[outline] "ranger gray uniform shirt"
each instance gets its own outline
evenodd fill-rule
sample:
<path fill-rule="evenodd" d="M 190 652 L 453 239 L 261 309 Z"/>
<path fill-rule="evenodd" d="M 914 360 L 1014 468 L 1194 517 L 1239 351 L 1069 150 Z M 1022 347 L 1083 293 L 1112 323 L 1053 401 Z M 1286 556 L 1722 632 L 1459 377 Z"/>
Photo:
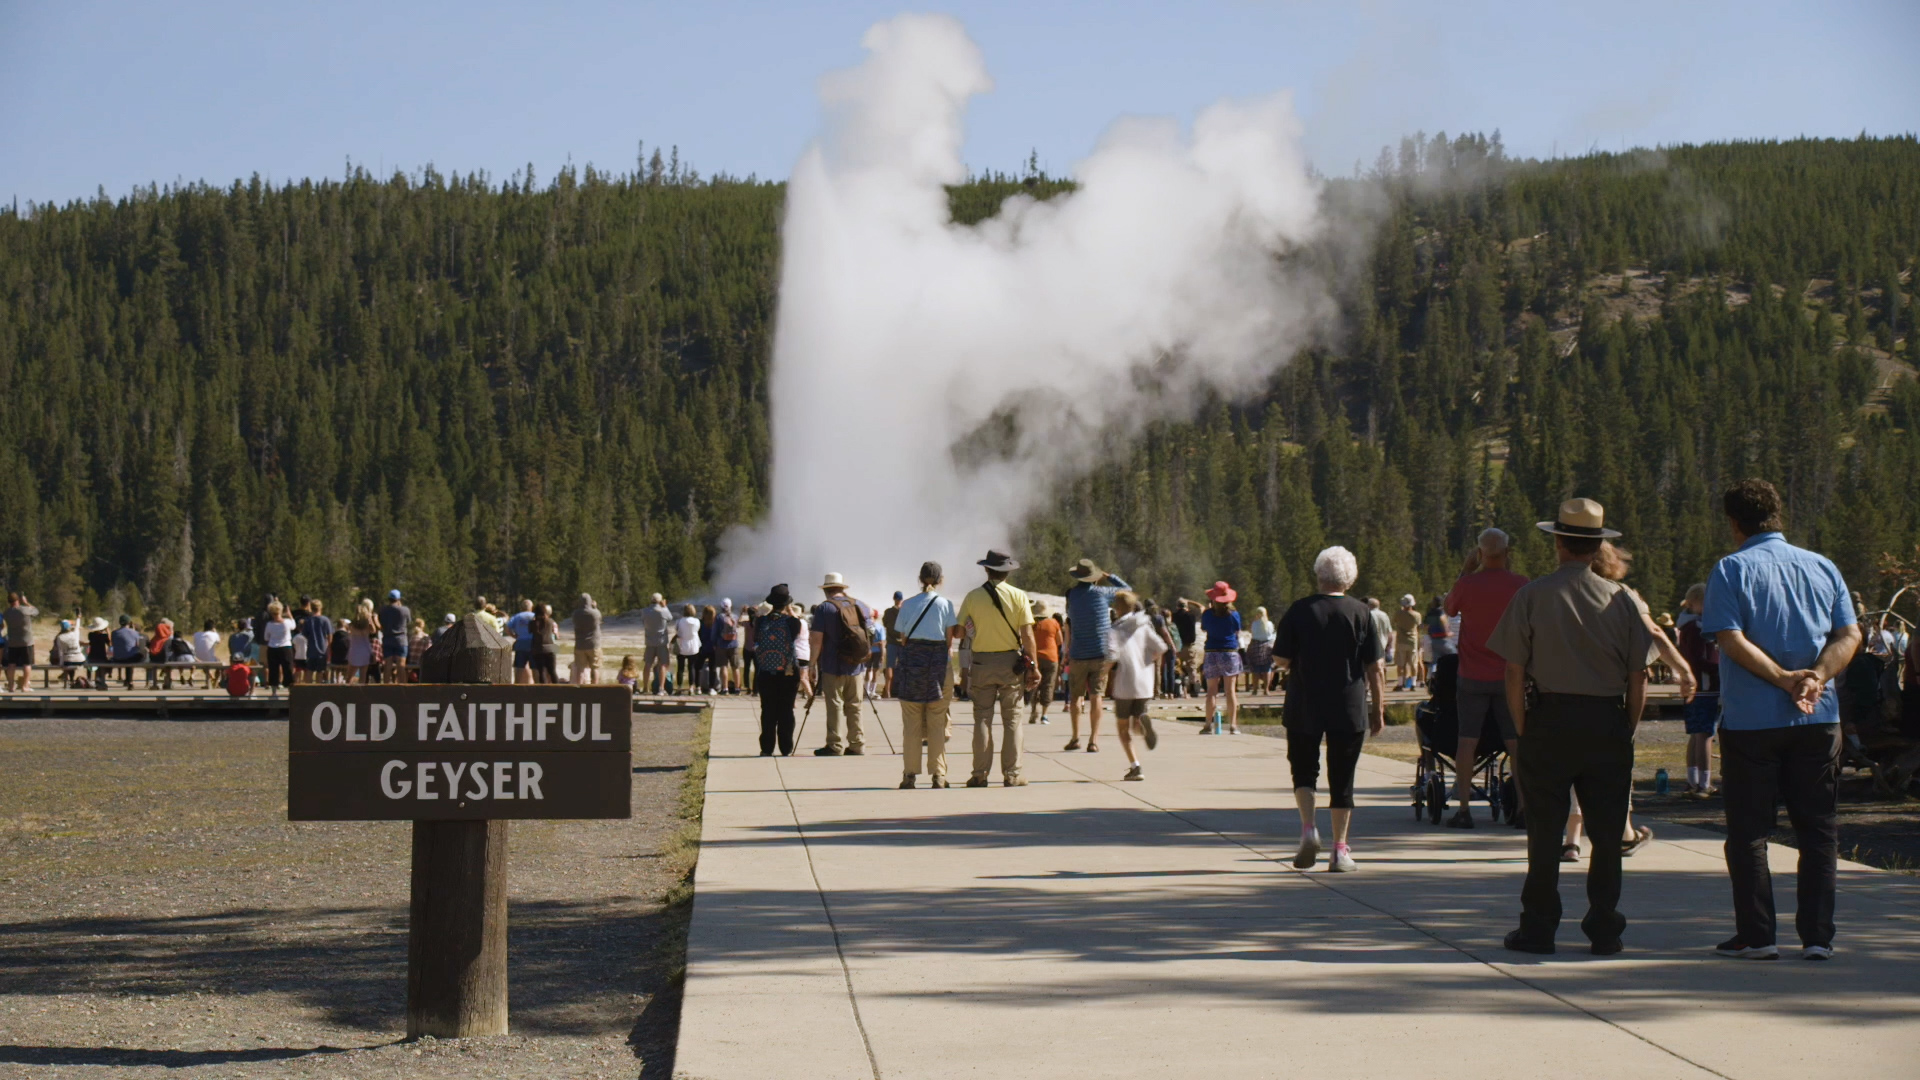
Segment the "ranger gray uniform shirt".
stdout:
<path fill-rule="evenodd" d="M 1488 641 L 1488 647 L 1509 662 L 1525 667 L 1541 692 L 1615 698 L 1627 692 L 1629 674 L 1643 670 L 1658 655 L 1633 592 L 1622 585 L 1596 575 L 1585 562 L 1567 562 L 1552 573 L 1529 582 L 1516 593 Z"/>

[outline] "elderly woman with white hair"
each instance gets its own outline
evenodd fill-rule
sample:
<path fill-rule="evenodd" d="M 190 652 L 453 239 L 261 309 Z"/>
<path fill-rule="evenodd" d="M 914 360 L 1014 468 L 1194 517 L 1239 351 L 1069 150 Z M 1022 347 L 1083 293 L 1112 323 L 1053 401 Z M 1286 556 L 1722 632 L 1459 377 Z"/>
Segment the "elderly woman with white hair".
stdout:
<path fill-rule="evenodd" d="M 1341 873 L 1355 869 L 1348 842 L 1356 767 L 1367 734 L 1378 734 L 1384 729 L 1385 649 L 1366 603 L 1345 594 L 1358 577 L 1356 559 L 1344 546 L 1321 550 L 1313 564 L 1319 592 L 1293 603 L 1276 626 L 1275 663 L 1289 672 L 1283 720 L 1296 803 L 1301 817 L 1302 840 L 1292 865 L 1302 870 L 1314 866 L 1321 848 L 1315 806 L 1322 740 L 1326 746 L 1333 846 L 1328 870 Z"/>

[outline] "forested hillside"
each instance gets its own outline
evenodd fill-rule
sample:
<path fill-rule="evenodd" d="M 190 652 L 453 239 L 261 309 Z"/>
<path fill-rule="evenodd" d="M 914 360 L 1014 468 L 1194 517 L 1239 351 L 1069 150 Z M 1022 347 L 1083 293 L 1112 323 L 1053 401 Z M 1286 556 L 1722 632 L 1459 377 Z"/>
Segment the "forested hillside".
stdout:
<path fill-rule="evenodd" d="M 583 587 L 615 609 L 698 589 L 719 531 L 758 513 L 767 478 L 766 385 L 781 187 L 662 171 L 615 177 L 584 169 L 539 185 L 445 176 L 179 188 L 0 216 L 1 576 L 47 606 L 228 614 L 270 590 L 329 598 L 399 585 L 436 610 L 476 591 L 560 599 Z M 1384 594 L 1440 589 L 1483 522 L 1515 530 L 1529 570 L 1550 558 L 1528 525 L 1572 492 L 1601 499 L 1637 554 L 1637 584 L 1664 607 L 1728 545 L 1713 497 L 1728 477 L 1768 475 L 1789 495 L 1793 537 L 1826 550 L 1871 594 L 1877 553 L 1911 549 L 1920 527 L 1920 405 L 1906 300 L 1920 239 L 1920 145 L 1911 139 L 1732 144 L 1544 163 L 1504 161 L 1496 138 L 1410 140 L 1358 184 L 1384 189 L 1368 271 L 1346 291 L 1349 331 L 1341 347 L 1300 357 L 1258 402 L 1223 403 L 1196 423 L 1157 427 L 1131 458 L 1067 490 L 1022 544 L 1029 586 L 1059 590 L 1070 558 L 1093 554 L 1164 596 L 1225 576 L 1270 607 L 1306 590 L 1313 551 L 1343 541 L 1360 553 L 1364 589 Z M 956 216 L 983 217 L 1010 192 L 1063 185 L 995 179 L 955 190 Z"/>

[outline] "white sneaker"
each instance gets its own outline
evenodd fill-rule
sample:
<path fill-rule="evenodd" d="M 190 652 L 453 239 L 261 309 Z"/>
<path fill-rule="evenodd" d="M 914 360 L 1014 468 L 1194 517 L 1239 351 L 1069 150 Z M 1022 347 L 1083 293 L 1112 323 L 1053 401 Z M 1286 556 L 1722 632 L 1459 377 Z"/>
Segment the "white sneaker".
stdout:
<path fill-rule="evenodd" d="M 1824 961 L 1829 960 L 1834 956 L 1834 951 L 1830 946 L 1810 945 L 1803 948 L 1802 959 L 1809 961 Z"/>
<path fill-rule="evenodd" d="M 1300 846 L 1291 864 L 1298 869 L 1309 869 L 1315 865 L 1320 851 L 1320 845 L 1318 836 L 1316 832 L 1303 836 Z"/>
<path fill-rule="evenodd" d="M 1332 853 L 1328 870 L 1330 872 L 1351 872 L 1356 869 L 1356 865 L 1347 848 L 1336 845 Z"/>

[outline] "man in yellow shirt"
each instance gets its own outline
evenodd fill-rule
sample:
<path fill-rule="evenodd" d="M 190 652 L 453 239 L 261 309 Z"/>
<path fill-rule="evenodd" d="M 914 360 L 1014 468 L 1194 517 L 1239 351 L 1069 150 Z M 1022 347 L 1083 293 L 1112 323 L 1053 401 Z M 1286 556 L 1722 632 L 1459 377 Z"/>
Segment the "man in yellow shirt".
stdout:
<path fill-rule="evenodd" d="M 1020 774 L 1022 731 L 1019 716 L 1021 692 L 1035 687 L 1039 680 L 1030 600 L 1024 591 L 1007 583 L 1007 576 L 1020 565 L 1005 552 L 992 550 L 977 564 L 985 568 L 988 581 L 965 596 L 953 634 L 956 639 L 972 631 L 971 665 L 969 686 L 974 718 L 972 771 L 967 787 L 987 787 L 993 761 L 994 709 L 997 702 L 1002 720 L 1001 770 L 1005 787 L 1025 786 L 1027 782 Z"/>

